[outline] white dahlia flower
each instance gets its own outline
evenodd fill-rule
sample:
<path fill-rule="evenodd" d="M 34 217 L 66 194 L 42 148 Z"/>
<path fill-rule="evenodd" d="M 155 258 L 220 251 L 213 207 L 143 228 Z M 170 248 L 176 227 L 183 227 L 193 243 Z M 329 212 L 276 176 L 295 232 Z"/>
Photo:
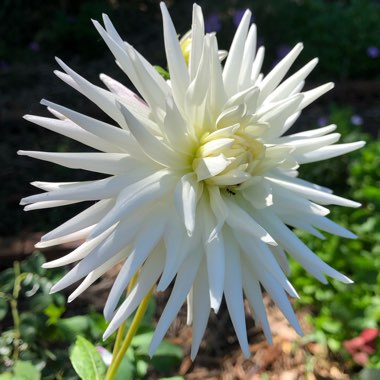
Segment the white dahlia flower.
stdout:
<path fill-rule="evenodd" d="M 83 239 L 83 243 L 70 254 L 46 264 L 46 269 L 78 262 L 51 290 L 55 292 L 83 280 L 70 297 L 70 302 L 117 263 L 124 263 L 110 291 L 104 310 L 105 317 L 110 323 L 104 337 L 109 336 L 136 308 L 153 286 L 157 283 L 157 291 L 163 291 L 175 280 L 170 297 L 157 325 L 150 350 L 153 354 L 182 305 L 187 299 L 188 321 L 193 330 L 191 357 L 196 356 L 212 308 L 217 313 L 224 295 L 231 319 L 244 354 L 249 355 L 245 323 L 243 292 L 255 319 L 262 327 L 266 338 L 271 342 L 271 334 L 262 298 L 262 285 L 298 333 L 302 332 L 287 296 L 298 297 L 289 280 L 288 254 L 321 282 L 326 283 L 326 275 L 348 284 L 352 281 L 325 263 L 294 235 L 290 227 L 301 228 L 322 239 L 321 230 L 349 238 L 356 236 L 325 217 L 329 212 L 325 205 L 359 207 L 358 203 L 333 195 L 332 191 L 298 178 L 299 165 L 332 158 L 362 147 L 364 142 L 334 145 L 340 138 L 333 125 L 318 129 L 284 136 L 298 118 L 303 108 L 333 87 L 332 82 L 307 91 L 302 91 L 305 79 L 318 62 L 316 58 L 283 81 L 284 77 L 302 49 L 301 42 L 265 76 L 260 74 L 265 48 L 256 49 L 256 25 L 250 25 L 251 12 L 247 9 L 236 32 L 224 65 L 219 62 L 224 53 L 219 51 L 215 34 L 205 34 L 201 7 L 194 5 L 191 32 L 180 42 L 166 7 L 161 3 L 165 45 L 170 81 L 165 81 L 150 63 L 120 37 L 107 16 L 103 17 L 105 28 L 95 21 L 94 25 L 114 55 L 118 64 L 139 91 L 138 95 L 102 73 L 100 77 L 109 90 L 93 85 L 57 59 L 64 72 L 56 71 L 57 76 L 96 104 L 113 120 L 113 124 L 106 123 L 45 100 L 41 101 L 56 118 L 25 116 L 27 120 L 80 142 L 100 152 L 66 153 L 19 151 L 24 155 L 76 169 L 82 169 L 107 175 L 105 179 L 82 182 L 36 182 L 32 184 L 46 192 L 24 198 L 21 203 L 29 210 L 61 206 L 86 201 L 97 201 L 93 205 L 44 236 L 35 247 L 41 248 Z M 131 279 L 139 271 L 138 280 L 129 295 L 119 304 Z"/>

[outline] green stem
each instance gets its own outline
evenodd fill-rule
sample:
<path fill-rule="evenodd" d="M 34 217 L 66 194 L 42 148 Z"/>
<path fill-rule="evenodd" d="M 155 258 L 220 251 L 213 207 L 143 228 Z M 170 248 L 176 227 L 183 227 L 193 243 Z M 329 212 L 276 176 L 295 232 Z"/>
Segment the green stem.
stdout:
<path fill-rule="evenodd" d="M 125 328 L 126 324 L 125 320 L 120 326 L 118 329 L 116 338 L 112 354 L 114 358 L 117 354 L 119 350 L 122 343 Z M 136 272 L 129 284 L 127 290 L 127 295 L 130 293 L 137 280 L 138 274 L 138 272 Z"/>
<path fill-rule="evenodd" d="M 125 354 L 132 340 L 135 335 L 147 308 L 154 288 L 152 288 L 145 296 L 137 310 L 130 327 L 128 331 L 120 348 L 115 356 L 113 356 L 112 361 L 109 367 L 106 375 L 105 380 L 114 380 L 118 369 Z"/>
<path fill-rule="evenodd" d="M 18 298 L 21 290 L 21 286 L 22 282 L 26 277 L 28 273 L 21 273 L 20 264 L 18 261 L 14 261 L 14 267 L 15 277 L 13 291 L 12 295 L 10 298 L 9 303 L 11 308 L 11 312 L 14 325 L 14 330 L 15 332 L 13 342 L 14 349 L 13 353 L 12 358 L 15 361 L 19 358 L 19 347 L 21 335 L 20 328 L 20 316 L 18 310 Z"/>

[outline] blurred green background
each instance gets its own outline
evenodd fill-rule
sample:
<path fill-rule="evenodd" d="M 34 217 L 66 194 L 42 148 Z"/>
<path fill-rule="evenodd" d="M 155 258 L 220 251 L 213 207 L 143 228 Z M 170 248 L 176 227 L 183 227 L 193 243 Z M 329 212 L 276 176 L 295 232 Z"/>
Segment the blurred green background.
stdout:
<path fill-rule="evenodd" d="M 19 264 L 12 264 L 14 258 L 23 259 L 30 253 L 25 243 L 32 232 L 47 231 L 83 209 L 83 205 L 24 213 L 18 203 L 20 198 L 33 192 L 28 183 L 36 179 L 54 181 L 94 179 L 93 175 L 15 156 L 18 149 L 54 151 L 82 150 L 80 145 L 23 121 L 22 115 L 28 113 L 45 115 L 46 111 L 38 103 L 43 97 L 96 117 L 105 118 L 92 104 L 57 79 L 52 71 L 58 68 L 53 57 L 58 56 L 87 79 L 101 86 L 98 76 L 102 71 L 129 86 L 129 82 L 114 63 L 112 56 L 92 25 L 90 19 L 101 20 L 101 13 L 107 13 L 121 35 L 153 63 L 165 67 L 159 1 L 122 0 L 2 0 L 0 8 L 0 121 L 2 136 L 0 143 L 1 180 L 0 227 L 0 271 L 0 373 L 1 380 L 20 378 L 22 371 L 32 373 L 28 379 L 75 379 L 68 357 L 67 348 L 74 343 L 76 333 L 98 343 L 104 326 L 98 309 L 82 304 L 83 317 L 73 322 L 73 311 L 67 308 L 62 297 L 47 294 L 51 283 L 63 273 L 41 271 L 38 265 L 46 259 L 38 253 Z M 380 115 L 380 0 L 279 0 L 225 1 L 209 0 L 197 2 L 204 10 L 207 31 L 217 31 L 220 48 L 227 49 L 243 10 L 250 8 L 258 28 L 258 42 L 266 47 L 264 74 L 288 52 L 295 43 L 302 41 L 305 47 L 292 72 L 317 56 L 321 61 L 310 77 L 308 87 L 328 81 L 336 81 L 336 89 L 306 110 L 295 128 L 299 130 L 315 128 L 330 123 L 336 123 L 345 143 L 364 138 L 367 147 L 350 155 L 314 165 L 306 165 L 301 172 L 302 177 L 334 189 L 337 194 L 362 202 L 363 208 L 354 211 L 341 208 L 332 208 L 332 219 L 358 234 L 359 240 L 347 240 L 330 236 L 324 242 L 299 232 L 308 245 L 327 262 L 353 279 L 356 284 L 348 286 L 333 282 L 328 286 L 322 286 L 307 275 L 297 264 L 293 262 L 291 280 L 302 297 L 296 306 L 310 310 L 313 333 L 304 338 L 328 348 L 330 357 L 338 361 L 350 376 L 355 376 L 363 367 L 380 368 L 380 351 L 377 338 L 370 344 L 375 348 L 360 362 L 344 346 L 345 342 L 360 335 L 365 328 L 378 329 L 380 318 L 380 190 L 380 143 L 378 137 Z M 178 32 L 181 36 L 191 27 L 191 2 L 174 0 L 167 3 Z M 146 378 L 148 369 L 145 340 L 141 338 L 129 355 L 129 368 L 132 378 Z M 167 365 L 158 369 L 158 374 L 174 374 L 181 360 L 181 352 L 170 346 L 163 350 Z M 151 319 L 140 333 L 152 333 Z M 35 373 L 26 365 L 19 361 L 32 363 Z"/>

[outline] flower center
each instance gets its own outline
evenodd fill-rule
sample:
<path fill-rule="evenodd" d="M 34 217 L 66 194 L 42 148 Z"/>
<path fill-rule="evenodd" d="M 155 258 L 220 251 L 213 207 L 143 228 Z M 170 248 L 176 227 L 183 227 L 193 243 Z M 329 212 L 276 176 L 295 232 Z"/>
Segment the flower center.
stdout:
<path fill-rule="evenodd" d="M 250 134 L 238 124 L 233 126 L 217 130 L 211 133 L 207 133 L 202 136 L 200 140 L 200 147 L 196 150 L 193 161 L 192 167 L 197 176 L 198 181 L 205 181 L 206 184 L 223 187 L 234 193 L 238 186 L 255 176 L 257 170 L 265 155 L 266 148 L 261 142 L 249 135 Z"/>

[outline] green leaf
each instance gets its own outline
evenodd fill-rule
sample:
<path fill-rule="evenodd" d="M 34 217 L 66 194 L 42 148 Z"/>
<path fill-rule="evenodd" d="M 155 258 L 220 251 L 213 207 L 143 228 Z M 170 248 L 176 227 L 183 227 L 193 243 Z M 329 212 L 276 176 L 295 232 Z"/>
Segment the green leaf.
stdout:
<path fill-rule="evenodd" d="M 90 327 L 89 320 L 88 316 L 73 316 L 73 317 L 61 319 L 57 320 L 56 325 L 60 331 L 60 335 L 64 338 L 69 341 L 74 339 L 78 335 L 82 335 L 80 334 L 86 335 Z"/>
<path fill-rule="evenodd" d="M 173 344 L 166 341 L 162 341 L 159 346 L 155 354 L 151 360 L 154 367 L 159 371 L 163 372 L 176 366 L 180 364 L 183 357 L 183 353 L 182 348 L 178 346 Z"/>
<path fill-rule="evenodd" d="M 30 362 L 28 361 L 16 361 L 15 365 L 14 366 L 14 373 L 16 378 L 19 378 L 23 380 L 40 380 L 41 378 L 41 374 L 39 370 Z"/>
<path fill-rule="evenodd" d="M 159 74 L 166 80 L 170 79 L 170 75 L 169 72 L 160 66 L 157 65 L 155 66 L 154 67 Z"/>
<path fill-rule="evenodd" d="M 6 373 L 0 374 L 0 380 L 13 380 L 13 377 L 11 373 L 7 372 Z"/>
<path fill-rule="evenodd" d="M 8 310 L 8 303 L 4 298 L 0 298 L 0 321 L 4 319 L 7 314 Z"/>
<path fill-rule="evenodd" d="M 75 344 L 71 352 L 70 357 L 71 362 L 75 370 L 79 377 L 83 380 L 103 380 L 106 372 L 106 367 L 100 355 L 96 349 L 91 342 L 80 336 L 78 336 Z"/>
<path fill-rule="evenodd" d="M 65 307 L 63 306 L 57 306 L 53 303 L 50 303 L 43 311 L 44 314 L 49 318 L 47 322 L 48 325 L 52 325 L 56 324 L 59 319 L 65 310 Z"/>
<path fill-rule="evenodd" d="M 136 376 L 134 363 L 126 356 L 122 359 L 122 360 L 115 377 L 115 380 L 135 380 L 135 374 Z"/>
<path fill-rule="evenodd" d="M 370 368 L 365 368 L 360 372 L 358 377 L 359 379 L 360 380 L 378 380 L 380 377 L 380 369 Z"/>

